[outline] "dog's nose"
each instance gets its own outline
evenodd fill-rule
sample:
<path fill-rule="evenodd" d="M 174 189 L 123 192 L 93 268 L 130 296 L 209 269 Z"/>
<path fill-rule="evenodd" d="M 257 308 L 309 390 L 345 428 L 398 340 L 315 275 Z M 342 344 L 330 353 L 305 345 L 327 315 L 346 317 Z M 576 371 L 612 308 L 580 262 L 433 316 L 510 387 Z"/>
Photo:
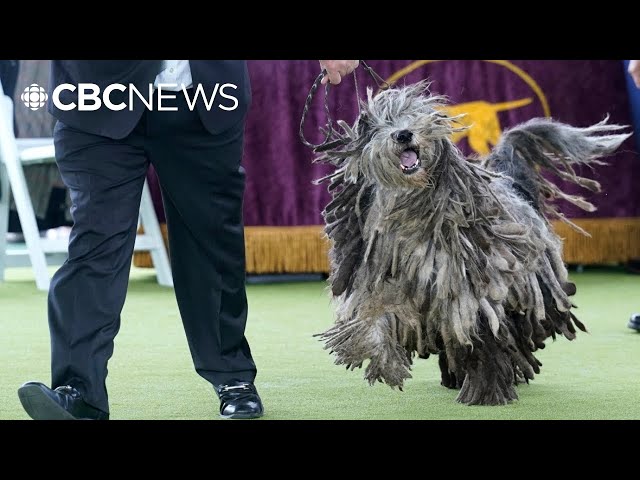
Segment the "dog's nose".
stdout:
<path fill-rule="evenodd" d="M 401 130 L 394 133 L 393 136 L 396 141 L 400 143 L 407 143 L 411 142 L 413 135 L 411 131 L 407 130 Z"/>

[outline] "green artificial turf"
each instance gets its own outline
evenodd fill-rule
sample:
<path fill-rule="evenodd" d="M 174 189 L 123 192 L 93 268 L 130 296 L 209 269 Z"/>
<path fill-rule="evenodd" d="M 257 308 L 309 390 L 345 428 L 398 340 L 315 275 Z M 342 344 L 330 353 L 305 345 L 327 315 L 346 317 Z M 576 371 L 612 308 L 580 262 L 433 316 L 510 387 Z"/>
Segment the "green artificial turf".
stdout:
<path fill-rule="evenodd" d="M 248 286 L 250 312 L 247 333 L 259 371 L 256 383 L 266 408 L 265 419 L 640 419 L 638 400 L 640 396 L 640 336 L 626 326 L 630 313 L 640 310 L 640 276 L 613 269 L 588 269 L 583 273 L 573 273 L 572 278 L 579 288 L 574 301 L 579 305 L 578 316 L 590 328 L 590 334 L 581 334 L 574 343 L 560 338 L 538 354 L 543 363 L 542 372 L 531 384 L 518 386 L 519 401 L 505 407 L 469 407 L 455 403 L 456 392 L 441 387 L 436 359 L 418 360 L 403 393 L 380 384 L 370 387 L 362 378 L 362 369 L 351 372 L 333 364 L 333 360 L 312 335 L 326 329 L 332 321 L 332 309 L 322 282 L 257 285 Z M 217 419 L 218 402 L 212 389 L 193 369 L 172 290 L 157 286 L 152 270 L 134 269 L 108 380 L 112 419 Z M 29 269 L 9 269 L 6 282 L 0 288 L 0 419 L 27 419 L 15 393 L 19 385 L 26 380 L 40 380 L 49 383 L 49 340 L 46 316 L 46 295 L 36 289 Z"/>

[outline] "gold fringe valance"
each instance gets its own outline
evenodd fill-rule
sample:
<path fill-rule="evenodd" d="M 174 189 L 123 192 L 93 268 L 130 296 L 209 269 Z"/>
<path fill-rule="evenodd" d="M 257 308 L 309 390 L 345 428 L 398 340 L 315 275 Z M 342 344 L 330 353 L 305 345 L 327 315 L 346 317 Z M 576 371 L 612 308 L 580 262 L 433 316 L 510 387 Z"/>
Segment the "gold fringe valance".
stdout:
<path fill-rule="evenodd" d="M 267 226 L 251 226 L 245 228 L 245 242 L 247 262 L 247 272 L 253 274 L 292 273 L 328 273 L 329 268 L 327 254 L 329 244 L 324 235 L 322 225 L 308 226 L 277 227 Z M 640 218 L 613 218 L 581 219 L 573 221 L 592 235 L 587 238 L 561 222 L 554 222 L 554 227 L 564 242 L 564 259 L 567 264 L 599 264 L 622 263 L 634 258 L 640 258 Z M 150 254 L 146 252 L 135 252 L 134 257 L 134 266 L 149 268 L 153 266 Z M 166 243 L 167 239 L 166 224 L 161 226 Z"/>
<path fill-rule="evenodd" d="M 572 229 L 562 222 L 554 221 L 554 227 L 559 236 L 564 240 L 563 256 L 566 263 L 573 264 L 600 264 L 623 263 L 635 258 L 640 258 L 640 218 L 614 218 L 580 219 L 574 220 L 574 223 L 590 233 L 592 237 L 587 237 Z"/>

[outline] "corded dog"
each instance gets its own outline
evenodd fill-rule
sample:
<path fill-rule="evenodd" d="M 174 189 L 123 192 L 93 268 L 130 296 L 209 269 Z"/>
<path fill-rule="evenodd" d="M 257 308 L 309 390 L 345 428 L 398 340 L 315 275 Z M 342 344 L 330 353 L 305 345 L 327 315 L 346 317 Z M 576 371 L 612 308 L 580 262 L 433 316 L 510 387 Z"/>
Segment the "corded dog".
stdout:
<path fill-rule="evenodd" d="M 329 280 L 337 311 L 335 324 L 320 336 L 335 356 L 335 362 L 353 370 L 366 364 L 365 377 L 372 385 L 376 380 L 401 389 L 410 372 L 413 358 L 438 354 L 443 386 L 460 390 L 457 401 L 469 405 L 501 405 L 517 399 L 515 384 L 533 379 L 542 364 L 532 354 L 545 346 L 545 339 L 561 335 L 573 341 L 577 329 L 587 331 L 572 311 L 571 297 L 576 291 L 562 259 L 562 243 L 548 220 L 557 217 L 581 230 L 562 215 L 553 200 L 562 199 L 590 212 L 596 208 L 581 197 L 567 194 L 542 174 L 549 173 L 594 192 L 599 191 L 599 182 L 579 175 L 581 167 L 602 164 L 598 159 L 613 153 L 630 134 L 620 132 L 625 126 L 607 124 L 607 119 L 587 128 L 577 128 L 548 119 L 533 119 L 504 132 L 497 146 L 483 159 L 466 158 L 450 139 L 461 125 L 443 111 L 447 99 L 429 94 L 426 82 L 380 92 L 361 104 L 361 112 L 352 128 L 340 121 L 345 134 L 316 160 L 333 164 L 337 170 L 322 180 L 328 181 L 333 199 L 325 209 L 326 232 L 331 241 L 331 274 Z"/>

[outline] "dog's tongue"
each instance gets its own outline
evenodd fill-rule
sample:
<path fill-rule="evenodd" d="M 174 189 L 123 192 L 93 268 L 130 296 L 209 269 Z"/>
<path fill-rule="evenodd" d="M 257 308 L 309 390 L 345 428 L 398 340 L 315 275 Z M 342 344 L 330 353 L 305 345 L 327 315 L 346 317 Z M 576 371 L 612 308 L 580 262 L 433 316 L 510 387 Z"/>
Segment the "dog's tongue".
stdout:
<path fill-rule="evenodd" d="M 406 167 L 410 167 L 414 165 L 417 161 L 417 153 L 412 150 L 406 150 L 401 153 L 400 158 L 402 165 Z"/>

